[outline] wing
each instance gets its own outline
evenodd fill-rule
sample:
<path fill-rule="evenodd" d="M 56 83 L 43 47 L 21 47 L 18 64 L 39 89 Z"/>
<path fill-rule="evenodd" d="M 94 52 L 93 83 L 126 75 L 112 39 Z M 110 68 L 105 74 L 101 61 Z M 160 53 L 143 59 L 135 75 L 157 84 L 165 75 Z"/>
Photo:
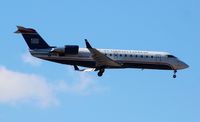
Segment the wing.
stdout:
<path fill-rule="evenodd" d="M 74 65 L 74 70 L 78 71 L 87 72 L 95 71 L 97 69 L 93 68 L 81 69 L 79 69 L 77 65 Z"/>
<path fill-rule="evenodd" d="M 110 67 L 119 67 L 122 65 L 120 63 L 116 62 L 108 57 L 106 56 L 102 53 L 96 49 L 91 47 L 91 46 L 87 40 L 86 38 L 85 40 L 86 46 L 91 53 L 92 54 L 92 58 L 96 61 L 96 66 L 99 67 L 105 67 L 103 66 Z"/>

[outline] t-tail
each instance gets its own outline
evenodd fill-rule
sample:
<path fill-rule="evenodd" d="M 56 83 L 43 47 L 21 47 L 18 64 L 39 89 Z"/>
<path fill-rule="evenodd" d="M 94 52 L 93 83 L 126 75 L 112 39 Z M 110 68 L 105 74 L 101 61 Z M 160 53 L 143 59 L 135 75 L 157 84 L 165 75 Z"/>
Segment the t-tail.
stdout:
<path fill-rule="evenodd" d="M 14 33 L 18 33 L 22 34 L 23 37 L 27 44 L 30 49 L 44 49 L 51 48 L 44 40 L 37 32 L 37 31 L 31 28 L 26 28 L 21 26 L 17 26 L 18 30 Z"/>

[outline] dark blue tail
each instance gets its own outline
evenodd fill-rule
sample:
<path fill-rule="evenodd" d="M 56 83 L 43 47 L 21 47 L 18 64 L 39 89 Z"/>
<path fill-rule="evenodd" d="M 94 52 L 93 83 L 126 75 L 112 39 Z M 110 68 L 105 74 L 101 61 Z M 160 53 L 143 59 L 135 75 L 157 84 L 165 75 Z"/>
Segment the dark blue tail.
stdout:
<path fill-rule="evenodd" d="M 25 28 L 21 26 L 17 26 L 18 30 L 14 33 L 21 33 L 27 44 L 30 49 L 42 49 L 51 48 L 43 39 L 36 31 L 37 30 L 35 30 L 31 28 Z"/>

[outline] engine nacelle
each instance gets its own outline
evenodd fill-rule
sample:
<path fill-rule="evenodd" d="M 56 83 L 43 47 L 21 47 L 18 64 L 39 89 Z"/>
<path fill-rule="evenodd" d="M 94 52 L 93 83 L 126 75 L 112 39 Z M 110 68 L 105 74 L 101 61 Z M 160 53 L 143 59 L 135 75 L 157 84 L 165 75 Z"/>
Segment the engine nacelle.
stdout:
<path fill-rule="evenodd" d="M 65 45 L 64 51 L 65 55 L 74 55 L 78 54 L 79 50 L 79 46 L 77 45 Z"/>

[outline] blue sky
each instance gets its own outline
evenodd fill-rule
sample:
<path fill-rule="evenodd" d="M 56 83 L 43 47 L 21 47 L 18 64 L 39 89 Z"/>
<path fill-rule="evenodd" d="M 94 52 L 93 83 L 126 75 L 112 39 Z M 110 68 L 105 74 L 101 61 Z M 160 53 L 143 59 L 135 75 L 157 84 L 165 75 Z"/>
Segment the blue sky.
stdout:
<path fill-rule="evenodd" d="M 53 122 L 57 121 L 62 122 L 70 121 L 77 122 L 123 122 L 121 121 L 131 122 L 135 121 L 140 122 L 177 122 L 200 121 L 200 89 L 199 66 L 200 14 L 199 1 L 197 0 L 133 0 L 75 0 L 71 1 L 65 0 L 59 0 L 55 1 L 51 0 L 34 0 L 30 1 L 22 0 L 8 0 L 0 2 L 0 13 L 1 17 L 0 30 L 0 52 L 1 56 L 0 67 L 0 122 L 27 122 L 44 121 Z M 114 70 L 106 70 L 104 76 L 100 78 L 96 76 L 96 72 L 92 73 L 82 73 L 74 72 L 72 67 L 50 62 L 38 60 L 28 56 L 27 47 L 21 36 L 13 33 L 16 29 L 16 25 L 35 28 L 50 45 L 56 45 L 60 46 L 68 44 L 76 44 L 84 47 L 84 40 L 86 37 L 95 48 L 107 48 L 144 50 L 167 51 L 172 53 L 190 65 L 189 69 L 178 71 L 176 80 L 172 78 L 173 72 L 169 71 L 146 70 L 142 71 L 138 69 Z"/>

